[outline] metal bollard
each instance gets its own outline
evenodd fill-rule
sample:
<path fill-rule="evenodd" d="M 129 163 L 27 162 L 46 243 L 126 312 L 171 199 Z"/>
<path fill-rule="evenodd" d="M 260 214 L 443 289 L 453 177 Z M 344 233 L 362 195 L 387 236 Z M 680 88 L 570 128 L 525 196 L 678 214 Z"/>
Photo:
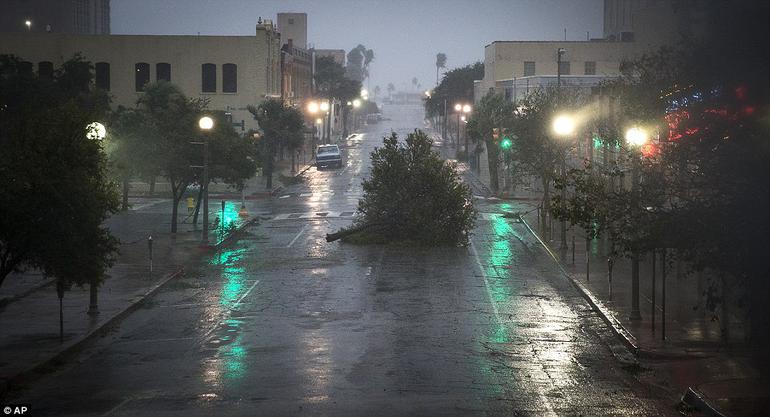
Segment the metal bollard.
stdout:
<path fill-rule="evenodd" d="M 151 234 L 148 238 L 149 261 L 149 267 L 150 275 L 153 271 L 153 240 Z"/>

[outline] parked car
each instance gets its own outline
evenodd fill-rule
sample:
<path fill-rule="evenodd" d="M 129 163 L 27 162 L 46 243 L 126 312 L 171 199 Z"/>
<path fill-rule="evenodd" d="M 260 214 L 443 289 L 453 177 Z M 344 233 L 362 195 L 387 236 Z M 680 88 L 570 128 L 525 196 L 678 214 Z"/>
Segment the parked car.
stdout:
<path fill-rule="evenodd" d="M 321 145 L 317 147 L 316 156 L 316 167 L 320 169 L 320 168 L 325 167 L 333 167 L 342 168 L 342 162 L 341 153 L 338 145 L 331 144 L 333 145 Z"/>

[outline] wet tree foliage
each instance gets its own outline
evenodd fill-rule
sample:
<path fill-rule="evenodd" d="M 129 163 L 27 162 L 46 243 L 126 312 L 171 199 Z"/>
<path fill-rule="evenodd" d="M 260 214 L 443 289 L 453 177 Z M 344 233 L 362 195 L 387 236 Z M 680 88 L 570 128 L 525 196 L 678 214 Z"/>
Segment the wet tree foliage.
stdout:
<path fill-rule="evenodd" d="M 118 209 L 118 196 L 107 175 L 107 160 L 100 141 L 88 138 L 88 125 L 103 116 L 107 101 L 106 96 L 89 88 L 92 75 L 90 63 L 77 56 L 69 60 L 51 77 L 40 77 L 15 56 L 0 56 L 0 196 L 0 284 L 12 272 L 35 268 L 57 279 L 59 288 L 64 289 L 76 284 L 100 282 L 113 261 L 118 242 L 103 225 L 104 220 Z"/>
<path fill-rule="evenodd" d="M 383 146 L 375 149 L 371 154 L 372 166 L 371 176 L 363 182 L 364 195 L 358 205 L 358 211 L 361 216 L 352 227 L 337 234 L 327 236 L 327 241 L 342 236 L 348 241 L 360 243 L 406 243 L 429 246 L 456 246 L 467 245 L 476 216 L 469 187 L 462 182 L 453 165 L 441 159 L 439 155 L 431 149 L 432 141 L 424 132 L 417 130 L 400 143 L 396 133 L 383 139 Z"/>

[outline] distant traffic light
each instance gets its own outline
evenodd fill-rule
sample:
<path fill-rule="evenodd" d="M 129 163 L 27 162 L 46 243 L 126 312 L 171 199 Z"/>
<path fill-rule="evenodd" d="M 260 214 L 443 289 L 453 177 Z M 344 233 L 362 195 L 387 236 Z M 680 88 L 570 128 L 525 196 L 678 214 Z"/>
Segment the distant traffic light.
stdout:
<path fill-rule="evenodd" d="M 512 141 L 510 137 L 506 136 L 504 136 L 500 144 L 500 147 L 505 150 L 506 150 L 510 149 L 512 145 Z"/>

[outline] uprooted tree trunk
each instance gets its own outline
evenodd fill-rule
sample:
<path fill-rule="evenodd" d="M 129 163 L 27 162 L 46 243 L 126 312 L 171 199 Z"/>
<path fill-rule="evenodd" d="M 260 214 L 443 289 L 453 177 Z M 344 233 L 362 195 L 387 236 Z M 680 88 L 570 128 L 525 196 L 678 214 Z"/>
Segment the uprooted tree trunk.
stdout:
<path fill-rule="evenodd" d="M 369 229 L 386 227 L 386 223 L 368 223 L 347 229 L 343 229 L 337 232 L 326 235 L 326 242 L 333 242 L 342 238 L 362 232 Z"/>

